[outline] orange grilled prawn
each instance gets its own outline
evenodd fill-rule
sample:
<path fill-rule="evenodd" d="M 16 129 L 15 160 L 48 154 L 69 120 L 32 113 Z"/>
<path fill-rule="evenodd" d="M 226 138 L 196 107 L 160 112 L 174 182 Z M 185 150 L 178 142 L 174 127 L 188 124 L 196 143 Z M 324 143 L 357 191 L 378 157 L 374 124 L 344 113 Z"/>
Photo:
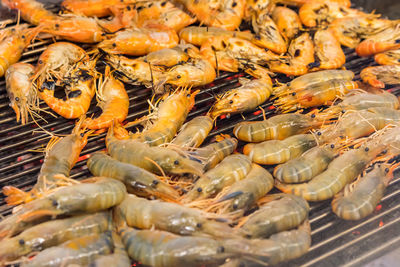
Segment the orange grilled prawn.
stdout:
<path fill-rule="evenodd" d="M 341 67 L 346 62 L 346 58 L 340 44 L 336 39 L 332 32 L 328 29 L 324 30 L 319 30 L 315 33 L 314 38 L 314 45 L 316 60 L 315 62 L 310 64 L 309 67 L 313 69 L 336 69 Z"/>

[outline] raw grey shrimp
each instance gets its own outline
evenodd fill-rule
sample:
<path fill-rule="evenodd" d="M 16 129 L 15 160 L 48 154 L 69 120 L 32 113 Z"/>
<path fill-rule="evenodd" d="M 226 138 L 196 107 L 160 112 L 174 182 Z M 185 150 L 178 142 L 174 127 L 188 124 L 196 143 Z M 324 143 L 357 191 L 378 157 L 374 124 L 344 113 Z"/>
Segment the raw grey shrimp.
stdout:
<path fill-rule="evenodd" d="M 367 83 L 374 87 L 381 88 L 385 88 L 386 84 L 391 85 L 400 83 L 400 65 L 385 65 L 381 66 L 371 66 L 363 69 L 360 74 L 361 79 L 366 83 Z"/>
<path fill-rule="evenodd" d="M 213 120 L 208 116 L 198 116 L 193 119 L 182 126 L 177 136 L 173 139 L 171 143 L 178 146 L 186 148 L 196 148 L 200 146 L 208 135 L 211 130 L 213 126 Z"/>
<path fill-rule="evenodd" d="M 274 180 L 271 174 L 267 170 L 262 167 L 258 165 L 253 163 L 250 172 L 246 175 L 244 179 L 236 182 L 222 191 L 220 194 L 216 196 L 216 207 L 223 212 L 226 210 L 229 212 L 233 211 L 242 210 L 244 212 L 250 209 L 258 200 L 264 196 L 273 188 Z"/>
<path fill-rule="evenodd" d="M 49 221 L 34 226 L 26 230 L 17 236 L 3 240 L 0 244 L 0 264 L 2 264 L 6 261 L 12 261 L 17 259 L 32 252 L 37 251 L 58 245 L 69 240 L 82 236 L 92 234 L 99 234 L 109 229 L 111 222 L 111 216 L 110 212 L 100 212 L 93 214 L 76 216 L 68 218 Z"/>
<path fill-rule="evenodd" d="M 93 175 L 113 178 L 121 181 L 126 185 L 128 192 L 146 196 L 151 195 L 168 199 L 177 199 L 179 196 L 175 190 L 167 184 L 163 182 L 161 178 L 154 174 L 139 167 L 126 163 L 120 162 L 101 152 L 96 152 L 90 156 L 87 162 L 88 168 Z"/>
<path fill-rule="evenodd" d="M 384 194 L 385 189 L 390 181 L 393 177 L 393 172 L 398 166 L 398 164 L 391 164 L 385 163 L 378 166 L 375 166 L 373 170 L 367 173 L 362 177 L 361 177 L 353 183 L 346 186 L 343 191 L 337 194 L 332 201 L 332 211 L 341 218 L 347 220 L 358 220 L 364 218 L 372 213 Z"/>
<path fill-rule="evenodd" d="M 311 129 L 320 125 L 321 123 L 316 119 L 312 116 L 303 114 L 295 113 L 288 114 L 280 114 L 267 119 L 263 121 L 256 121 L 250 122 L 246 121 L 237 123 L 233 130 L 234 135 L 240 140 L 248 142 L 259 142 L 276 139 L 278 140 L 282 140 L 289 137 L 293 135 L 304 133 Z"/>
<path fill-rule="evenodd" d="M 325 170 L 328 166 L 331 161 L 335 158 L 336 154 L 336 148 L 334 144 L 330 144 L 332 145 L 327 145 L 314 147 L 307 151 L 303 153 L 300 157 L 290 160 L 283 164 L 276 166 L 274 170 L 274 177 L 280 181 L 284 183 L 300 183 L 308 181 Z"/>
<path fill-rule="evenodd" d="M 230 31 L 217 27 L 205 27 L 191 26 L 183 29 L 179 32 L 179 37 L 186 42 L 193 44 L 200 47 L 204 43 L 213 37 L 219 37 L 227 39 L 230 37 L 235 37 L 247 40 L 252 40 L 253 36 L 250 32 Z"/>
<path fill-rule="evenodd" d="M 394 49 L 396 50 L 391 50 L 381 53 L 375 55 L 374 58 L 374 59 L 378 64 L 383 65 L 400 65 L 400 49 Z"/>
<path fill-rule="evenodd" d="M 24 205 L 16 212 L 0 222 L 0 239 L 7 236 L 11 236 L 25 230 L 30 223 L 53 216 L 62 215 L 74 214 L 78 212 L 94 212 L 107 209 L 120 203 L 125 198 L 126 190 L 124 184 L 119 181 L 110 178 L 100 177 L 95 177 L 83 183 L 62 187 L 47 195 L 39 199 L 34 200 Z"/>
<path fill-rule="evenodd" d="M 209 235 L 222 238 L 230 236 L 235 237 L 235 232 L 227 223 L 219 222 L 211 219 L 217 215 L 207 213 L 203 211 L 183 206 L 179 204 L 154 200 L 149 200 L 137 197 L 134 195 L 128 195 L 123 202 L 115 208 L 115 216 L 117 216 L 131 227 L 142 229 L 153 229 L 162 230 L 181 235 Z"/>
<path fill-rule="evenodd" d="M 13 186 L 7 186 L 3 187 L 3 194 L 7 196 L 6 200 L 9 205 L 15 205 L 31 201 L 46 194 L 46 191 L 53 188 L 57 185 L 55 177 L 60 175 L 65 177 L 69 177 L 70 171 L 77 161 L 82 150 L 87 143 L 87 139 L 91 132 L 84 133 L 84 129 L 81 129 L 81 121 L 76 124 L 76 125 L 71 134 L 61 138 L 53 137 L 49 142 L 46 148 L 46 155 L 43 163 L 36 183 L 29 192 L 25 192 Z"/>
<path fill-rule="evenodd" d="M 10 100 L 10 105 L 16 114 L 16 120 L 18 123 L 21 119 L 21 124 L 24 125 L 29 120 L 28 115 L 32 116 L 37 114 L 35 113 L 38 109 L 38 99 L 36 90 L 32 86 L 30 79 L 34 72 L 34 68 L 31 64 L 25 63 L 15 63 L 8 68 L 5 75 L 6 85 L 7 94 Z"/>
<path fill-rule="evenodd" d="M 118 140 L 114 135 L 114 128 L 112 125 L 109 129 L 106 139 L 106 144 L 108 152 L 113 158 L 119 161 L 137 166 L 145 169 L 154 173 L 160 173 L 160 167 L 163 172 L 177 174 L 190 173 L 198 175 L 203 175 L 203 167 L 200 163 L 190 159 L 175 151 L 164 147 L 151 147 L 146 144 L 133 139 Z"/>
<path fill-rule="evenodd" d="M 279 164 L 284 163 L 290 160 L 298 157 L 306 151 L 318 144 L 315 138 L 312 134 L 300 134 L 291 136 L 283 140 L 270 140 L 255 144 L 251 143 L 244 146 L 243 153 L 249 157 L 253 162 L 260 164 L 266 165 Z"/>
<path fill-rule="evenodd" d="M 238 226 L 241 234 L 249 238 L 255 239 L 256 238 L 267 238 L 273 234 L 292 229 L 298 226 L 308 218 L 309 206 L 306 200 L 298 196 L 287 194 L 272 194 L 265 197 L 260 201 L 267 201 L 258 210 L 244 218 L 239 222 Z"/>
<path fill-rule="evenodd" d="M 227 137 L 223 136 L 217 137 L 217 141 L 210 144 L 206 146 L 199 148 L 194 151 L 190 152 L 190 154 L 197 158 L 201 159 L 205 171 L 213 168 L 226 157 L 233 153 L 236 150 L 238 143 L 237 139 L 228 136 Z"/>
<path fill-rule="evenodd" d="M 190 205 L 192 201 L 204 199 L 208 197 L 212 196 L 221 191 L 224 187 L 229 186 L 238 181 L 244 179 L 251 169 L 251 160 L 247 156 L 240 154 L 236 154 L 228 156 L 224 159 L 216 166 L 208 171 L 201 177 L 195 182 L 193 187 L 182 199 L 182 203 L 187 203 Z"/>
<path fill-rule="evenodd" d="M 365 144 L 356 149 L 352 149 L 345 152 L 331 162 L 326 170 L 313 178 L 312 180 L 306 183 L 298 184 L 284 184 L 276 180 L 275 186 L 280 190 L 286 193 L 289 193 L 301 196 L 308 201 L 320 201 L 332 198 L 337 193 L 343 189 L 348 183 L 350 183 L 358 177 L 367 165 L 385 149 L 385 145 L 370 143 L 365 143 Z"/>
<path fill-rule="evenodd" d="M 78 237 L 60 245 L 43 250 L 32 259 L 21 265 L 22 266 L 30 266 L 34 267 L 51 266 L 71 265 L 76 264 L 80 266 L 87 265 L 100 255 L 110 254 L 113 249 L 113 243 L 111 237 L 111 232 L 108 231 L 101 234 L 96 234 Z"/>

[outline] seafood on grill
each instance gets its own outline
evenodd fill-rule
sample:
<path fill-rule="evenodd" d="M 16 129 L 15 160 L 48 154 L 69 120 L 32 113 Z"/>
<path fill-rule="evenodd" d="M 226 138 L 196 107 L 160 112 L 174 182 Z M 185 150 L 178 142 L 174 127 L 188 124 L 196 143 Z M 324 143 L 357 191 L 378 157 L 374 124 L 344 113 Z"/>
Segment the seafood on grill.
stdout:
<path fill-rule="evenodd" d="M 181 64 L 188 61 L 191 56 L 196 56 L 200 53 L 198 48 L 190 44 L 180 44 L 172 48 L 166 48 L 149 53 L 145 57 L 138 58 L 152 65 L 167 67 L 172 67 L 176 65 Z"/>
<path fill-rule="evenodd" d="M 183 125 L 180 130 L 176 136 L 171 142 L 171 144 L 184 148 L 196 148 L 200 146 L 208 135 L 213 127 L 213 120 L 208 116 L 198 116 Z"/>
<path fill-rule="evenodd" d="M 216 237 L 224 238 L 237 236 L 233 228 L 230 227 L 227 223 L 219 222 L 212 219 L 214 217 L 218 218 L 218 215 L 213 214 L 209 214 L 203 211 L 183 206 L 179 204 L 167 202 L 163 202 L 158 200 L 148 200 L 144 198 L 140 198 L 133 195 L 127 195 L 124 201 L 119 204 L 115 209 L 115 216 L 117 217 L 129 226 L 141 229 L 153 229 L 162 230 L 181 235 L 203 235 L 207 234 Z"/>
<path fill-rule="evenodd" d="M 308 181 L 325 170 L 328 166 L 330 162 L 334 159 L 338 152 L 338 147 L 333 144 L 329 144 L 327 145 L 317 146 L 310 149 L 303 153 L 302 155 L 283 164 L 276 166 L 273 173 L 275 178 L 284 183 L 300 183 Z"/>
<path fill-rule="evenodd" d="M 23 52 L 31 42 L 41 30 L 41 27 L 33 28 L 29 28 L 26 26 L 19 25 L 13 28 L 9 28 L 0 30 L 0 77 L 3 77 L 5 74 L 7 69 L 13 64 L 18 62 L 21 57 Z"/>
<path fill-rule="evenodd" d="M 348 220 L 358 220 L 364 218 L 372 213 L 382 198 L 385 190 L 393 176 L 393 172 L 399 165 L 399 163 L 396 164 L 384 163 L 377 166 L 373 166 L 373 169 L 366 173 L 365 173 L 363 177 L 359 177 L 355 182 L 346 186 L 343 191 L 342 191 L 335 196 L 332 202 L 332 211 L 341 218 Z"/>
<path fill-rule="evenodd" d="M 277 27 L 282 36 L 287 40 L 291 40 L 295 38 L 299 33 L 302 29 L 302 25 L 299 17 L 296 12 L 289 8 L 278 6 L 273 9 L 272 14 L 271 16 Z"/>
<path fill-rule="evenodd" d="M 367 83 L 374 87 L 379 88 L 385 88 L 386 85 L 400 84 L 400 65 L 384 65 L 380 66 L 373 66 L 367 67 L 362 70 L 360 74 L 361 79 L 366 83 Z"/>
<path fill-rule="evenodd" d="M 41 22 L 55 19 L 56 15 L 50 11 L 45 8 L 43 4 L 35 0 L 2 0 L 1 3 L 5 6 L 11 9 L 18 9 L 22 18 L 26 21 L 34 25 L 39 25 Z"/>
<path fill-rule="evenodd" d="M 265 165 L 278 164 L 284 163 L 290 160 L 298 157 L 306 151 L 317 145 L 317 141 L 312 134 L 300 134 L 291 136 L 283 140 L 270 140 L 259 143 L 252 143 L 245 145 L 243 149 L 243 153 L 249 157 L 252 161 L 256 163 Z"/>
<path fill-rule="evenodd" d="M 240 140 L 248 142 L 259 142 L 276 139 L 278 140 L 282 140 L 293 135 L 305 133 L 311 129 L 320 126 L 321 124 L 315 116 L 296 113 L 291 113 L 289 114 L 280 114 L 267 119 L 263 121 L 246 121 L 237 123 L 233 130 L 234 135 Z"/>
<path fill-rule="evenodd" d="M 102 109 L 102 113 L 99 117 L 95 118 L 88 118 L 83 121 L 82 126 L 89 129 L 99 129 L 108 128 L 113 122 L 120 123 L 124 120 L 128 114 L 129 104 L 129 99 L 128 95 L 125 90 L 123 83 L 115 79 L 113 75 L 110 71 L 107 65 L 104 77 L 105 75 L 104 81 L 99 80 L 99 86 L 96 91 L 97 105 Z"/>
<path fill-rule="evenodd" d="M 15 63 L 8 68 L 5 74 L 6 86 L 7 94 L 10 100 L 10 105 L 16 114 L 16 120 L 18 123 L 21 119 L 21 124 L 23 125 L 28 122 L 30 115 L 33 119 L 35 115 L 38 116 L 37 111 L 39 111 L 38 105 L 39 107 L 37 92 L 32 85 L 30 79 L 34 73 L 35 67 L 28 63 Z"/>
<path fill-rule="evenodd" d="M 87 138 L 91 133 L 90 131 L 85 133 L 85 129 L 81 128 L 81 121 L 76 124 L 76 125 L 71 134 L 61 138 L 57 137 L 53 137 L 48 144 L 46 148 L 46 155 L 38 176 L 36 184 L 33 187 L 30 192 L 25 192 L 13 186 L 3 186 L 3 194 L 7 196 L 5 201 L 10 205 L 15 205 L 32 201 L 37 198 L 41 198 L 47 194 L 49 190 L 54 189 L 57 185 L 57 176 L 69 177 L 70 171 L 77 161 L 82 150 L 87 143 Z"/>
<path fill-rule="evenodd" d="M 374 58 L 374 59 L 378 64 L 383 65 L 400 65 L 400 49 L 394 49 L 396 50 L 391 50 L 381 53 L 375 55 Z"/>
<path fill-rule="evenodd" d="M 81 215 L 67 218 L 48 221 L 34 226 L 11 238 L 2 240 L 0 247 L 0 265 L 8 261 L 12 261 L 36 251 L 59 245 L 69 240 L 83 236 L 93 234 L 99 234 L 106 231 L 110 228 L 111 216 L 110 212 L 101 212 L 93 214 Z"/>
<path fill-rule="evenodd" d="M 363 57 L 370 56 L 387 51 L 400 48 L 400 23 L 398 22 L 390 27 L 389 27 L 378 33 L 373 35 L 359 43 L 356 48 L 356 52 L 359 56 Z"/>
<path fill-rule="evenodd" d="M 242 218 L 238 225 L 241 233 L 248 238 L 254 239 L 255 238 L 267 238 L 273 234 L 295 228 L 308 218 L 309 206 L 307 202 L 301 197 L 288 194 L 273 194 L 266 196 L 260 200 L 264 202 L 257 211 L 247 216 Z"/>
<path fill-rule="evenodd" d="M 156 196 L 162 199 L 173 200 L 179 198 L 178 192 L 166 183 L 163 181 L 163 177 L 160 177 L 146 170 L 131 164 L 124 163 L 114 159 L 102 152 L 94 152 L 88 160 L 87 163 L 88 168 L 93 175 L 113 178 L 122 182 L 126 185 L 128 192 L 141 196 Z"/>
<path fill-rule="evenodd" d="M 60 245 L 48 248 L 40 252 L 32 259 L 21 265 L 24 266 L 32 266 L 37 267 L 42 266 L 59 265 L 66 264 L 67 266 L 76 264 L 79 265 L 87 265 L 100 255 L 110 254 L 113 249 L 113 244 L 111 236 L 111 231 L 107 231 L 103 233 L 81 236 L 66 242 Z"/>
<path fill-rule="evenodd" d="M 124 184 L 117 180 L 104 177 L 93 177 L 83 182 L 62 187 L 42 197 L 25 204 L 14 213 L 0 222 L 0 238 L 10 237 L 21 232 L 36 223 L 50 218 L 52 216 L 75 214 L 79 212 L 95 212 L 105 210 L 118 204 L 125 198 L 126 190 Z"/>
<path fill-rule="evenodd" d="M 341 67 L 346 63 L 346 58 L 340 44 L 337 40 L 333 34 L 331 30 L 327 29 L 325 30 L 317 30 L 313 37 L 315 54 L 315 62 L 309 64 L 309 66 L 312 70 L 317 69 L 336 69 Z"/>

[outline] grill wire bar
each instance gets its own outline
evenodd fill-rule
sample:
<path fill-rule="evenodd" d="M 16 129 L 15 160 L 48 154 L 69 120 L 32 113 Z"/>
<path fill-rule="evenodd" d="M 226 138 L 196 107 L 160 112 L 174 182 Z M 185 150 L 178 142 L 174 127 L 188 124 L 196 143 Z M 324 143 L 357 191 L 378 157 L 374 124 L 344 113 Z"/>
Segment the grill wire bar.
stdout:
<path fill-rule="evenodd" d="M 400 245 L 400 178 L 397 174 L 389 185 L 383 198 L 379 205 L 380 209 L 361 221 L 345 221 L 339 218 L 331 211 L 330 200 L 311 204 L 311 209 L 309 215 L 312 232 L 312 246 L 306 255 L 292 261 L 284 263 L 280 266 L 336 266 L 340 265 L 353 266 L 360 266 L 392 250 Z M 9 107 L 9 101 L 6 93 L 5 80 L 0 78 L 0 187 L 11 185 L 27 191 L 35 184 L 45 154 L 37 151 L 43 150 L 50 138 L 48 134 L 42 131 L 34 122 L 30 121 L 24 126 L 16 123 L 14 111 Z M 213 103 L 215 95 L 229 89 L 239 86 L 238 77 L 248 77 L 247 74 L 221 72 L 220 76 L 212 84 L 198 88 L 202 91 L 196 96 L 196 104 L 187 119 L 206 113 Z M 151 90 L 141 86 L 125 85 L 130 101 L 129 114 L 126 120 L 131 121 L 147 114 L 149 107 L 147 100 L 151 97 Z M 88 143 L 82 152 L 80 159 L 71 172 L 71 178 L 80 180 L 91 176 L 86 167 L 86 162 L 88 155 L 96 151 L 105 149 L 104 139 L 105 133 L 89 138 Z M 42 112 L 41 114 L 47 122 L 41 119 L 37 120 L 44 129 L 58 135 L 69 134 L 74 126 L 74 121 L 65 119 L 59 116 L 53 117 Z M 54 41 L 50 36 L 42 35 L 34 43 L 29 46 L 20 61 L 35 64 L 42 51 Z M 352 49 L 344 49 L 347 60 L 345 67 L 355 73 L 355 79 L 359 81 L 359 74 L 362 68 L 375 64 L 372 58 L 359 58 Z M 223 119 L 218 119 L 214 128 L 205 143 L 209 142 L 215 136 L 222 133 L 232 135 L 232 130 L 235 124 L 243 119 L 239 113 Z M 10 215 L 12 207 L 6 206 L 5 197 L 1 192 L 0 197 L 0 216 Z M 247 120 L 263 120 L 262 113 L 255 111 L 242 114 Z M 267 118 L 274 114 L 275 109 L 269 101 L 260 106 L 266 111 Z M 400 96 L 400 84 L 392 87 L 387 87 L 387 91 Z M 96 112 L 95 100 L 93 100 L 88 116 Z M 42 102 L 41 107 L 47 111 L 52 111 Z M 277 76 L 278 80 L 288 81 L 286 77 Z M 244 145 L 240 141 L 239 146 Z"/>

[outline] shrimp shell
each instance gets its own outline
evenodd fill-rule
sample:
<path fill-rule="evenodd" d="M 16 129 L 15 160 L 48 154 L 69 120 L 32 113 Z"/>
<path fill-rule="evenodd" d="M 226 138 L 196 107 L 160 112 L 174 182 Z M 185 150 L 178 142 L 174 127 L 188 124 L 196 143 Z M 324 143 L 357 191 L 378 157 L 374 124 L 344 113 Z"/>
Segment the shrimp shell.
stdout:
<path fill-rule="evenodd" d="M 302 28 L 302 25 L 299 17 L 296 12 L 291 9 L 284 7 L 278 6 L 273 9 L 272 16 L 272 18 L 276 24 L 279 31 L 286 39 L 286 40 L 290 40 L 296 37 L 299 32 Z"/>
<path fill-rule="evenodd" d="M 390 50 L 396 49 L 400 49 L 400 42 L 399 44 L 400 36 L 400 24 L 397 23 L 391 27 L 387 28 L 384 30 L 362 41 L 356 48 L 356 52 L 359 56 L 364 57 L 370 56 Z"/>
<path fill-rule="evenodd" d="M 381 66 L 371 66 L 363 69 L 360 74 L 361 79 L 366 83 L 367 83 L 374 87 L 381 88 L 385 88 L 386 84 L 391 85 L 400 83 L 400 65 L 385 65 Z"/>
<path fill-rule="evenodd" d="M 309 67 L 312 68 L 316 67 L 318 69 L 336 69 L 342 67 L 346 61 L 346 57 L 342 49 L 340 44 L 337 40 L 333 34 L 331 30 L 328 29 L 324 30 L 318 30 L 315 34 L 313 39 L 314 41 L 314 46 L 316 58 L 315 62 L 310 64 Z"/>
<path fill-rule="evenodd" d="M 394 49 L 396 50 L 392 50 L 377 54 L 374 57 L 374 59 L 378 64 L 383 65 L 400 65 L 400 49 Z"/>
<path fill-rule="evenodd" d="M 203 142 L 213 127 L 213 120 L 208 116 L 198 116 L 193 119 L 182 126 L 177 136 L 173 139 L 171 143 L 180 147 L 195 148 L 199 147 Z"/>

